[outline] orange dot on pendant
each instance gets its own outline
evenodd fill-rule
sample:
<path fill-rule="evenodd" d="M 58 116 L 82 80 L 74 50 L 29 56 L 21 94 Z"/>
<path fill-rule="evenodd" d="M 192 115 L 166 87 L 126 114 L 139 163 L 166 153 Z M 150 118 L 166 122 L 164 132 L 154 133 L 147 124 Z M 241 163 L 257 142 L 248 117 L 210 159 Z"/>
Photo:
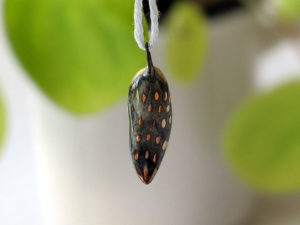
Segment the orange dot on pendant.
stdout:
<path fill-rule="evenodd" d="M 157 136 L 155 140 L 156 144 L 158 144 L 160 143 L 160 139 L 161 139 L 158 135 L 158 138 Z"/>
<path fill-rule="evenodd" d="M 156 120 L 153 120 L 152 125 L 154 128 L 156 125 Z"/>
<path fill-rule="evenodd" d="M 149 134 L 146 135 L 146 140 L 149 141 L 150 141 L 151 137 L 151 135 Z"/>
<path fill-rule="evenodd" d="M 164 150 L 165 151 L 167 147 L 167 141 L 165 140 L 162 146 L 162 150 Z"/>
<path fill-rule="evenodd" d="M 166 101 L 167 99 L 167 92 L 164 92 L 163 100 Z"/>
<path fill-rule="evenodd" d="M 139 155 L 138 155 L 137 151 L 134 155 L 134 159 L 137 160 L 138 160 Z"/>
<path fill-rule="evenodd" d="M 164 119 L 163 119 L 161 124 L 162 128 L 165 128 L 166 124 L 166 120 Z"/>
<path fill-rule="evenodd" d="M 162 111 L 162 106 L 160 105 L 158 109 L 158 113 L 161 113 Z"/>
<path fill-rule="evenodd" d="M 157 154 L 155 153 L 153 157 L 153 163 L 155 163 L 157 159 Z"/>
<path fill-rule="evenodd" d="M 146 96 L 143 92 L 142 97 L 143 98 L 141 98 L 143 103 L 145 103 L 146 99 Z"/>
<path fill-rule="evenodd" d="M 138 120 L 139 127 L 140 126 L 142 126 L 143 122 L 141 118 Z"/>
<path fill-rule="evenodd" d="M 154 97 L 156 101 L 159 99 L 159 95 L 158 92 L 155 92 L 155 93 Z"/>
<path fill-rule="evenodd" d="M 170 106 L 169 104 L 166 108 L 166 112 L 169 112 L 170 110 Z"/>

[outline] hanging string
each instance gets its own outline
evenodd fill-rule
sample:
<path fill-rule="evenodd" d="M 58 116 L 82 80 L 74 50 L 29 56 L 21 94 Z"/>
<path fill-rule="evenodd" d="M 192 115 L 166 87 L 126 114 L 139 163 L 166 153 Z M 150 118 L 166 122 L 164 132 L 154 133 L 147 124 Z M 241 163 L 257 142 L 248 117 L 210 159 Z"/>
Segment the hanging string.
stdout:
<path fill-rule="evenodd" d="M 146 50 L 145 46 L 144 35 L 143 22 L 142 24 L 143 14 L 143 0 L 135 0 L 134 11 L 134 36 L 139 48 L 145 51 Z M 158 37 L 159 31 L 159 27 L 158 20 L 159 14 L 157 6 L 156 0 L 149 0 L 150 17 L 151 25 L 151 29 L 149 41 L 149 48 L 152 48 Z"/>

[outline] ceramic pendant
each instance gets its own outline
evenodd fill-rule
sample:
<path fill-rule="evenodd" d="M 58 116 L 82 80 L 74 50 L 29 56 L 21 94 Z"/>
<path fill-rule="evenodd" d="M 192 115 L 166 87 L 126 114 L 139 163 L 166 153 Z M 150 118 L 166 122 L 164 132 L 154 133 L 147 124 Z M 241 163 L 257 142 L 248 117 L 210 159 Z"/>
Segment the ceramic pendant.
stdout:
<path fill-rule="evenodd" d="M 148 66 L 138 72 L 130 84 L 128 96 L 128 102 L 130 145 L 131 154 L 134 165 L 139 177 L 145 184 L 149 184 L 153 179 L 160 165 L 166 151 L 169 139 L 172 123 L 172 111 L 171 100 L 167 81 L 161 71 L 157 68 L 153 66 L 151 56 L 147 45 L 146 47 L 147 53 L 147 60 Z"/>

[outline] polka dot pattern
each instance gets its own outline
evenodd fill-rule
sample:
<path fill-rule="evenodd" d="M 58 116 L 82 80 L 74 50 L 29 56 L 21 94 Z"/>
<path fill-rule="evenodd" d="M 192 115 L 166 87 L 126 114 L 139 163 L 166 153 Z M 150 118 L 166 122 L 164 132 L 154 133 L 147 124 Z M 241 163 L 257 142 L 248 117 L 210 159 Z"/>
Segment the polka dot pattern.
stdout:
<path fill-rule="evenodd" d="M 157 68 L 153 74 L 149 74 L 147 68 L 146 68 L 136 75 L 130 86 L 128 96 L 129 120 L 130 145 L 133 161 L 137 172 L 142 181 L 147 184 L 151 182 L 160 165 L 166 151 L 169 140 L 171 128 L 172 105 L 171 104 L 169 89 L 166 80 Z"/>

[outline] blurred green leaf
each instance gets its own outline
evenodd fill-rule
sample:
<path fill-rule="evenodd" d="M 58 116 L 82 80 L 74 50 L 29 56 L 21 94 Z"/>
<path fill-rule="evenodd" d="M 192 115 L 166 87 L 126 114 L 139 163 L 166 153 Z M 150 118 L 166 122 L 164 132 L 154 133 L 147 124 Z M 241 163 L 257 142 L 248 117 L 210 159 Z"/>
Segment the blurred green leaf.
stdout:
<path fill-rule="evenodd" d="M 224 141 L 225 153 L 229 163 L 238 175 L 249 184 L 254 187 L 264 191 L 277 192 L 291 191 L 300 189 L 300 97 L 300 82 L 296 82 L 282 87 L 269 93 L 254 97 L 243 105 L 233 116 L 226 131 Z"/>
<path fill-rule="evenodd" d="M 198 6 L 193 3 L 188 1 L 184 1 L 176 4 L 166 19 L 166 35 L 167 39 L 166 50 L 166 61 L 169 68 L 173 75 L 179 80 L 183 82 L 191 81 L 197 74 L 199 72 L 205 57 L 207 40 L 206 33 L 205 18 Z"/>
<path fill-rule="evenodd" d="M 7 32 L 12 45 L 19 59 L 32 78 L 47 95 L 58 104 L 71 111 L 79 114 L 94 112 L 108 106 L 126 94 L 130 80 L 141 67 L 145 65 L 145 55 L 136 45 L 133 38 L 133 2 L 121 0 L 41 0 L 7 0 L 5 4 L 5 20 Z"/>
<path fill-rule="evenodd" d="M 279 12 L 279 16 L 283 19 L 290 22 L 295 22 L 300 20 L 300 1 L 298 0 L 273 0 L 277 6 Z"/>

